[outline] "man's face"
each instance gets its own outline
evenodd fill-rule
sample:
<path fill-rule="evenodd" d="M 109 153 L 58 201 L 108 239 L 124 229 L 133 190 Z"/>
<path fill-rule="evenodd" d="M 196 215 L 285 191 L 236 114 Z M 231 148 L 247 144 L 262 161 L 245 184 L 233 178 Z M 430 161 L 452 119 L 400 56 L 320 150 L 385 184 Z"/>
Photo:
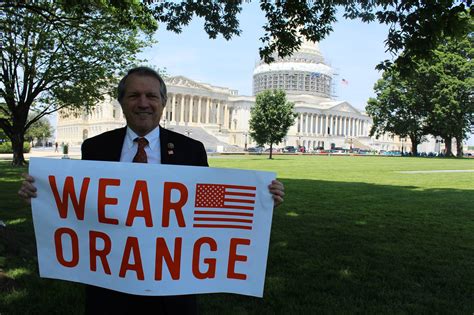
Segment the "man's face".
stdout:
<path fill-rule="evenodd" d="M 121 106 L 127 122 L 127 124 L 138 136 L 144 136 L 158 126 L 164 107 L 160 95 L 160 83 L 155 77 L 144 75 L 132 74 L 128 76 L 125 82 L 125 91 L 123 99 L 121 101 Z"/>

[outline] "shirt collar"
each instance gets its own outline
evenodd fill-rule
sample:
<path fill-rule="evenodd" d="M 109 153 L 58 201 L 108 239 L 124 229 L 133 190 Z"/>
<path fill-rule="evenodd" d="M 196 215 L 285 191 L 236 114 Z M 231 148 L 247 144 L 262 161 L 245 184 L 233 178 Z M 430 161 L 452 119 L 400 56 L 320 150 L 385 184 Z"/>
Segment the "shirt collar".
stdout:
<path fill-rule="evenodd" d="M 150 132 L 146 135 L 143 137 L 148 140 L 148 144 L 149 148 L 153 151 L 157 150 L 157 146 L 159 145 L 160 129 L 159 125 L 157 127 Z M 138 136 L 139 137 L 131 128 L 127 126 L 125 144 L 130 150 L 132 148 L 134 144 L 134 138 L 135 140 Z"/>

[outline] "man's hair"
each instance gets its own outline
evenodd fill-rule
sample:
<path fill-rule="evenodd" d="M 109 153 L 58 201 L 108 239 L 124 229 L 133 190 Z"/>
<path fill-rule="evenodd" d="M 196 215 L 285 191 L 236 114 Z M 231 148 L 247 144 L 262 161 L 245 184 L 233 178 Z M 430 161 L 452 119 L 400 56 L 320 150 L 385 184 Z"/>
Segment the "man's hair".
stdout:
<path fill-rule="evenodd" d="M 132 74 L 136 74 L 142 76 L 150 76 L 155 78 L 159 81 L 160 85 L 160 96 L 163 106 L 165 106 L 167 101 L 167 90 L 166 85 L 163 79 L 158 72 L 148 67 L 140 66 L 142 67 L 131 68 L 127 73 L 121 80 L 118 85 L 118 94 L 117 98 L 119 103 L 121 103 L 123 98 L 125 94 L 125 83 L 127 78 Z"/>

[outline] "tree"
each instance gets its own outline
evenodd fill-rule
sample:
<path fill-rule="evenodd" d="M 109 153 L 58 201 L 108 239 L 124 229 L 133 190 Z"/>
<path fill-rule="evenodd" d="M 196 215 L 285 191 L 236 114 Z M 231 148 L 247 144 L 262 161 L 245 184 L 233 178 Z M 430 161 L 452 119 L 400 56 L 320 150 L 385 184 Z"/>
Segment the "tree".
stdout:
<path fill-rule="evenodd" d="M 332 25 L 336 20 L 336 13 L 338 8 L 344 12 L 344 18 L 359 19 L 364 22 L 377 21 L 391 26 L 386 41 L 387 50 L 395 54 L 403 50 L 406 53 L 397 60 L 398 65 L 411 63 L 412 58 L 426 57 L 444 36 L 456 36 L 463 33 L 468 24 L 467 16 L 472 12 L 472 0 L 437 0 L 429 1 L 407 0 L 331 0 L 309 1 L 276 1 L 260 0 L 260 8 L 265 14 L 267 21 L 263 28 L 266 32 L 261 39 L 260 57 L 267 62 L 273 61 L 275 54 L 281 57 L 289 56 L 301 46 L 303 37 L 311 41 L 322 41 L 332 30 Z M 146 1 L 158 21 L 167 24 L 167 29 L 179 33 L 190 21 L 194 15 L 204 18 L 204 28 L 211 39 L 220 34 L 227 39 L 240 34 L 239 23 L 236 15 L 242 10 L 242 1 L 183 1 L 179 2 L 163 1 Z M 390 65 L 390 61 L 386 60 L 378 66 L 385 69 Z M 464 11 L 468 15 L 459 15 Z"/>
<path fill-rule="evenodd" d="M 128 68 L 136 61 L 134 56 L 146 45 L 150 35 L 156 30 L 156 23 L 148 12 L 144 11 L 141 5 L 129 6 L 126 13 L 102 2 L 97 5 L 63 5 L 74 2 L 50 1 L 45 0 L 31 2 L 7 1 L 0 3 L 0 34 L 1 55 L 0 64 L 0 103 L 5 103 L 0 109 L 0 127 L 11 141 L 14 152 L 12 165 L 21 165 L 25 163 L 22 149 L 25 133 L 31 125 L 46 115 L 65 107 L 90 108 L 103 98 L 116 78 L 118 72 Z M 29 110 L 33 110 L 38 114 L 28 121 Z M 143 39 L 139 39 L 140 33 L 144 34 Z"/>
<path fill-rule="evenodd" d="M 301 36 L 311 41 L 322 41 L 332 30 L 332 25 L 336 20 L 337 9 L 342 11 L 345 19 L 359 19 L 365 23 L 376 21 L 390 26 L 386 42 L 387 50 L 395 54 L 404 50 L 404 55 L 397 59 L 396 64 L 411 64 L 412 58 L 426 57 L 444 36 L 458 37 L 468 26 L 468 19 L 473 9 L 472 0 L 434 0 L 430 1 L 408 0 L 357 0 L 279 1 L 260 0 L 260 6 L 267 20 L 263 28 L 266 32 L 261 39 L 260 57 L 267 62 L 273 61 L 275 54 L 281 57 L 289 56 L 301 46 L 303 40 Z M 111 9 L 123 26 L 150 20 L 129 17 L 130 13 L 152 13 L 156 20 L 166 25 L 167 29 L 178 33 L 196 16 L 204 19 L 204 29 L 211 39 L 221 35 L 227 40 L 240 34 L 238 15 L 244 5 L 243 1 L 218 0 L 214 1 L 173 1 L 147 0 L 142 2 L 134 1 L 93 1 L 61 0 L 58 5 L 67 12 L 81 13 L 89 11 L 91 6 Z M 49 14 L 50 11 L 32 1 L 16 1 L 8 0 L 0 4 L 0 9 L 14 7 L 27 8 L 36 12 Z M 391 62 L 385 59 L 378 67 L 387 69 Z M 463 11 L 466 15 L 459 15 Z"/>
<path fill-rule="evenodd" d="M 451 143 L 452 139 L 456 139 L 458 156 L 462 156 L 462 141 L 469 135 L 474 115 L 473 93 L 474 89 L 474 65 L 472 61 L 474 54 L 472 43 L 472 33 L 468 33 L 462 38 L 445 38 L 441 44 L 434 49 L 430 59 L 413 61 L 414 67 L 411 73 L 405 73 L 395 66 L 384 73 L 382 80 L 378 81 L 375 87 L 377 98 L 369 100 L 367 110 L 368 114 L 373 118 L 374 123 L 371 133 L 391 132 L 403 136 L 410 136 L 414 149 L 423 135 L 429 134 L 443 138 L 446 146 L 446 156 L 452 155 Z"/>
<path fill-rule="evenodd" d="M 474 65 L 472 61 L 474 57 L 473 41 L 472 33 L 462 39 L 458 39 L 446 38 L 443 44 L 436 48 L 433 59 L 429 62 L 422 62 L 421 66 L 428 75 L 432 86 L 431 92 L 432 96 L 433 109 L 428 113 L 428 130 L 432 135 L 442 137 L 445 142 L 447 156 L 453 155 L 451 145 L 452 139 L 456 139 L 457 157 L 463 157 L 463 140 L 467 138 L 471 131 L 472 120 L 474 117 Z"/>
<path fill-rule="evenodd" d="M 42 139 L 43 143 L 46 139 L 51 138 L 53 129 L 49 121 L 44 117 L 41 118 L 34 123 L 30 125 L 30 126 L 25 134 L 25 140 L 31 142 L 35 139 Z M 30 114 L 30 119 L 34 118 L 35 114 Z"/>
<path fill-rule="evenodd" d="M 297 114 L 293 112 L 294 104 L 287 101 L 285 92 L 281 90 L 277 90 L 271 91 L 267 90 L 260 93 L 256 96 L 256 101 L 255 105 L 251 110 L 251 117 L 249 122 L 250 130 L 249 135 L 255 140 L 257 144 L 262 146 L 266 144 L 270 144 L 270 151 L 269 158 L 272 159 L 272 153 L 273 145 L 281 142 L 286 135 L 289 129 L 294 123 Z"/>
<path fill-rule="evenodd" d="M 386 133 L 390 133 L 398 135 L 403 138 L 409 137 L 412 144 L 411 153 L 417 155 L 417 146 L 424 141 L 424 137 L 427 133 L 427 113 L 430 106 L 430 101 L 422 90 L 427 90 L 430 88 L 424 80 L 416 81 L 403 78 L 395 66 L 389 70 L 384 72 L 382 79 L 378 80 L 374 87 L 376 98 L 370 98 L 366 110 L 367 114 L 373 119 L 373 124 L 370 133 L 371 136 Z"/>

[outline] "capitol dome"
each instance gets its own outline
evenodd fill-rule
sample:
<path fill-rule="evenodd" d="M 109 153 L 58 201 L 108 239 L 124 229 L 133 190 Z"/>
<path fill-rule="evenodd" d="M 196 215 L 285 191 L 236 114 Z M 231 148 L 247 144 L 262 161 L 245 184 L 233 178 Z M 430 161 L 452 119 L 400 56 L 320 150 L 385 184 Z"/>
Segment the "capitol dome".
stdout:
<path fill-rule="evenodd" d="M 255 95 L 265 90 L 274 89 L 282 89 L 288 94 L 305 94 L 318 96 L 327 98 L 331 98 L 331 86 L 333 73 L 332 68 L 326 64 L 317 43 L 311 42 L 304 40 L 299 50 L 289 57 L 281 58 L 276 58 L 271 64 L 267 64 L 262 61 L 256 65 L 253 74 L 253 94 Z"/>

